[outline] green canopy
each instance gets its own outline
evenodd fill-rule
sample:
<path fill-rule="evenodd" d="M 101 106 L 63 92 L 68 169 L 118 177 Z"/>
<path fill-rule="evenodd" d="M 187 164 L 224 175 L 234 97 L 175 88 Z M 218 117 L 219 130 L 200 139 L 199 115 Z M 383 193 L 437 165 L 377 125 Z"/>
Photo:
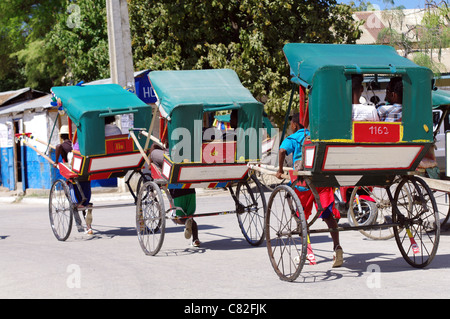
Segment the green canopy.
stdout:
<path fill-rule="evenodd" d="M 444 105 L 450 105 L 450 91 L 440 90 L 439 89 L 435 91 L 432 91 L 432 100 L 433 108 L 437 108 Z"/>
<path fill-rule="evenodd" d="M 75 86 L 53 87 L 52 91 L 56 98 L 61 99 L 63 109 L 78 128 L 78 138 L 81 154 L 87 156 L 105 153 L 105 134 L 104 130 L 105 124 L 104 118 L 108 116 L 127 114 L 134 114 L 134 127 L 148 128 L 151 118 L 151 108 L 134 94 L 124 89 L 120 86 L 116 84 L 106 84 L 102 85 L 91 85 Z"/>
<path fill-rule="evenodd" d="M 418 66 L 411 61 L 398 55 L 393 47 L 382 45 L 358 45 L 336 44 L 319 44 L 297 43 L 289 43 L 284 46 L 284 52 L 290 66 L 294 82 L 300 81 L 312 86 L 314 75 L 323 68 L 342 67 L 352 73 L 395 73 L 409 67 L 415 68 Z"/>
<path fill-rule="evenodd" d="M 198 70 L 176 71 L 154 71 L 149 73 L 149 79 L 161 105 L 165 112 L 170 115 L 174 109 L 182 105 L 203 105 L 205 109 L 217 109 L 221 107 L 231 106 L 241 104 L 260 104 L 241 83 L 237 75 L 233 70 L 227 69 L 219 69 L 217 70 Z"/>
<path fill-rule="evenodd" d="M 77 125 L 81 119 L 89 113 L 94 112 L 100 114 L 108 113 L 108 115 L 120 114 L 127 113 L 123 111 L 135 112 L 140 107 L 148 108 L 147 104 L 142 101 L 134 94 L 124 89 L 120 86 L 116 84 L 107 84 L 103 85 L 92 85 L 74 86 L 54 87 L 52 90 L 56 97 L 61 99 L 64 109 L 69 116 Z"/>
<path fill-rule="evenodd" d="M 198 151 L 202 142 L 202 127 L 201 123 L 204 112 L 238 109 L 238 126 L 246 132 L 238 136 L 238 145 L 245 145 L 246 148 L 244 158 L 249 160 L 249 145 L 256 145 L 259 137 L 259 129 L 262 124 L 263 105 L 252 96 L 249 90 L 242 85 L 235 71 L 228 69 L 213 69 L 211 70 L 154 71 L 149 73 L 149 79 L 160 104 L 160 110 L 169 120 L 168 128 L 170 153 L 177 151 L 175 146 L 179 141 L 181 130 L 176 131 L 173 135 L 174 130 L 181 128 L 187 130 L 193 138 L 192 148 L 185 157 L 193 162 L 199 161 L 200 155 Z M 251 133 L 249 128 L 255 129 Z"/>
<path fill-rule="evenodd" d="M 432 72 L 427 68 L 419 66 L 407 59 L 398 55 L 394 48 L 383 45 L 320 44 L 296 43 L 290 43 L 285 45 L 283 49 L 291 70 L 292 82 L 309 89 L 309 114 L 311 137 L 312 141 L 346 141 L 351 142 L 353 137 L 352 120 L 352 86 L 351 75 L 356 74 L 372 75 L 379 74 L 393 76 L 401 76 L 403 80 L 403 107 L 402 112 L 403 134 L 403 142 L 422 140 L 432 140 L 432 111 L 431 102 Z"/>

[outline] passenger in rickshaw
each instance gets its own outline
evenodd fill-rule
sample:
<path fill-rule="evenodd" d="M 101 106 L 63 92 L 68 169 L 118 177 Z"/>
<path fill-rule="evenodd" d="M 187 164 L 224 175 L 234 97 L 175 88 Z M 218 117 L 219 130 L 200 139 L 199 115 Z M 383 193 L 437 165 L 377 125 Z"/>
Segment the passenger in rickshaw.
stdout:
<path fill-rule="evenodd" d="M 367 104 L 361 104 L 360 101 L 361 96 L 364 90 L 364 88 L 362 84 L 364 79 L 362 74 L 353 74 L 352 77 L 352 117 L 353 121 L 379 121 L 378 113 L 376 109 L 373 105 Z"/>
<path fill-rule="evenodd" d="M 392 122 L 400 122 L 402 119 L 402 110 L 403 88 L 403 83 L 401 77 L 392 77 L 386 88 L 386 95 L 385 99 L 389 104 L 384 105 L 379 107 L 377 110 L 381 121 Z"/>
<path fill-rule="evenodd" d="M 380 104 L 379 106 L 381 100 L 380 99 L 377 95 L 373 95 L 370 99 L 370 102 L 375 105 L 376 108 L 380 106 Z"/>
<path fill-rule="evenodd" d="M 115 125 L 115 116 L 107 116 L 109 117 L 105 117 L 105 137 L 117 135 L 121 135 L 122 133 L 120 129 L 120 128 Z"/>
<path fill-rule="evenodd" d="M 293 133 L 282 142 L 279 148 L 279 168 L 276 174 L 277 178 L 281 179 L 284 172 L 283 167 L 286 155 L 293 153 L 294 168 L 297 170 L 302 170 L 302 147 L 305 140 L 310 134 L 309 130 L 305 129 L 299 120 L 299 113 L 295 113 L 291 118 L 290 127 Z M 336 219 L 340 219 L 340 212 L 335 208 L 334 201 L 334 192 L 332 187 L 318 187 L 317 190 L 318 191 L 322 207 L 325 208 L 320 217 L 332 231 L 330 232 L 333 242 L 333 262 L 332 267 L 340 267 L 343 263 L 343 251 L 340 245 L 338 227 Z M 312 191 L 305 187 L 296 187 L 295 190 L 301 202 L 306 220 L 311 215 L 313 203 L 317 206 Z"/>

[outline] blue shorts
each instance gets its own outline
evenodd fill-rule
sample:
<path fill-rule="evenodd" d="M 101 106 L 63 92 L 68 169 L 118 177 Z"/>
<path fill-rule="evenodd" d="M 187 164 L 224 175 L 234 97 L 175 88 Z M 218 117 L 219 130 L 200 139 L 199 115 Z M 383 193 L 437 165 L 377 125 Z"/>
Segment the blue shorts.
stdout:
<path fill-rule="evenodd" d="M 69 183 L 70 192 L 71 198 L 73 203 L 77 204 L 88 205 L 90 201 L 91 197 L 91 185 L 90 181 L 82 181 L 84 182 L 79 182 L 81 188 L 84 195 L 86 199 L 82 203 L 82 198 L 81 194 L 78 189 L 77 185 L 73 184 L 74 183 Z"/>
<path fill-rule="evenodd" d="M 322 219 L 326 219 L 330 217 L 331 215 L 332 217 L 332 212 L 333 204 L 335 203 L 331 203 L 321 214 L 320 216 Z"/>

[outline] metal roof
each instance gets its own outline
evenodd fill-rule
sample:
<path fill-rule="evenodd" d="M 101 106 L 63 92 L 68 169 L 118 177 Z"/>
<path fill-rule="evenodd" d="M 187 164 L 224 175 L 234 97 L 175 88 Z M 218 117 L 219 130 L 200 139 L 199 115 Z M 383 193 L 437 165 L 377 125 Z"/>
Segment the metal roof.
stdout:
<path fill-rule="evenodd" d="M 24 102 L 20 102 L 16 103 L 3 107 L 0 108 L 0 116 L 3 115 L 16 114 L 21 113 L 27 110 L 36 109 L 42 108 L 43 109 L 51 108 L 53 106 L 50 105 L 51 99 L 52 98 L 51 94 L 48 94 L 48 95 L 38 98 Z"/>

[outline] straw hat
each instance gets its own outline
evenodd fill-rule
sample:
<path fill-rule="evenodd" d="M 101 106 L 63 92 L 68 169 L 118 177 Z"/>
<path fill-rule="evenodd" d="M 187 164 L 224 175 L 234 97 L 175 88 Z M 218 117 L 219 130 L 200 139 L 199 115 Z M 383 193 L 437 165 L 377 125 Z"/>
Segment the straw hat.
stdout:
<path fill-rule="evenodd" d="M 65 134 L 69 135 L 69 129 L 68 125 L 62 125 L 60 129 L 59 135 Z"/>

